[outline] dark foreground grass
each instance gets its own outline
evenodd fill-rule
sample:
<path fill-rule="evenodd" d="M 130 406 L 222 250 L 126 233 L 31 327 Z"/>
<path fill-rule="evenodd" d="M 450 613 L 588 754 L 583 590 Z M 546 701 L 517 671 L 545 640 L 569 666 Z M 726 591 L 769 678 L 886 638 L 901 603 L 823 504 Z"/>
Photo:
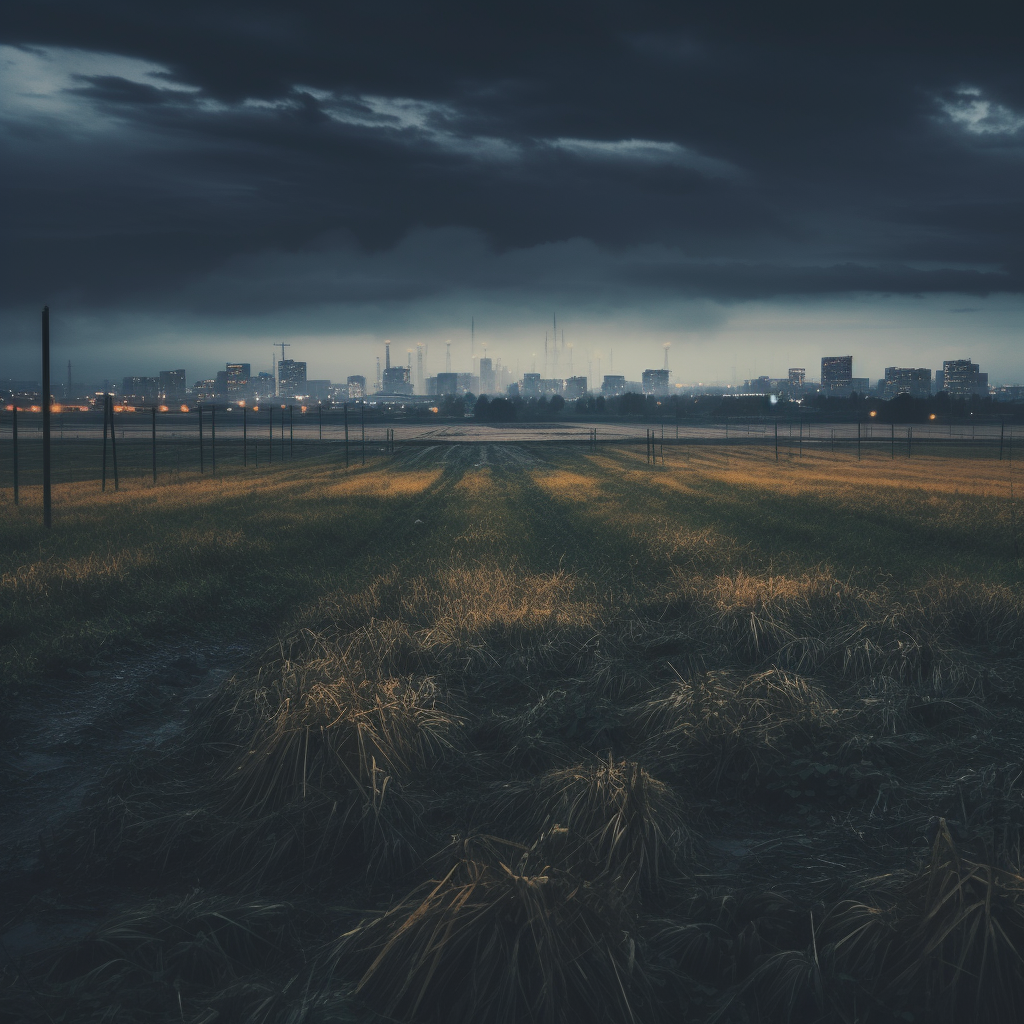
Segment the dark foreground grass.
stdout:
<path fill-rule="evenodd" d="M 90 935 L 19 954 L 1 976 L 0 1007 L 26 1020 L 241 1021 L 397 1020 L 443 1022 L 801 1021 L 1019 1021 L 1024 1005 L 1024 784 L 1021 679 L 1024 605 L 1005 475 L 952 461 L 900 480 L 884 465 L 686 458 L 654 471 L 632 456 L 497 456 L 472 449 L 434 469 L 403 462 L 340 480 L 282 479 L 264 509 L 278 532 L 310 535 L 289 542 L 293 573 L 311 578 L 309 600 L 291 613 L 278 638 L 200 706 L 179 735 L 122 763 L 55 840 L 9 913 L 29 922 L 51 907 L 88 904 L 103 911 Z M 241 517 L 240 538 L 261 530 L 255 494 L 217 513 Z M 347 538 L 340 517 L 355 519 L 351 554 L 323 554 L 330 537 Z M 187 543 L 170 530 L 152 556 Z"/>

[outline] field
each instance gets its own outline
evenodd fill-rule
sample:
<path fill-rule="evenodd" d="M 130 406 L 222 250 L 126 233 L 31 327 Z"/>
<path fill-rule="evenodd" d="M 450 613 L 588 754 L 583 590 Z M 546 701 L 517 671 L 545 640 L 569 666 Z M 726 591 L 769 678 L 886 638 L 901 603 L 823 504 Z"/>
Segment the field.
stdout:
<path fill-rule="evenodd" d="M 42 534 L 34 489 L 0 506 L 5 792 L 0 811 L 7 849 L 0 1012 L 28 1021 L 314 1021 L 533 1022 L 1016 1021 L 1024 1017 L 1024 808 L 1020 466 L 992 458 L 856 456 L 665 446 L 665 462 L 649 466 L 642 450 L 501 443 L 408 448 L 346 470 L 327 457 L 154 486 L 136 480 L 115 495 L 64 483 L 55 490 L 56 529 Z"/>

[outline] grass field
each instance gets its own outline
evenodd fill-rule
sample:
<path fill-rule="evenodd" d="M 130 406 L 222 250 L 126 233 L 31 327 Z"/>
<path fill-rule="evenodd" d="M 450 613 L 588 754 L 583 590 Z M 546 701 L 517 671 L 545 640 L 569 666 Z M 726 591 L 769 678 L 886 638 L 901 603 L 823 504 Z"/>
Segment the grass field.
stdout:
<path fill-rule="evenodd" d="M 14 948 L 0 983 L 0 1010 L 38 1021 L 676 1021 L 1018 1021 L 1024 1013 L 1024 784 L 1021 679 L 1024 616 L 1015 464 L 934 456 L 897 460 L 816 454 L 775 460 L 767 451 L 672 450 L 653 468 L 637 450 L 473 445 L 414 449 L 346 471 L 319 460 L 158 487 L 135 483 L 116 495 L 57 488 L 58 527 L 44 536 L 29 491 L 20 509 L 0 506 L 5 706 L 42 715 L 80 684 L 76 670 L 109 671 L 141 649 L 246 637 L 260 650 L 193 707 L 170 737 L 128 750 L 22 874 L 12 872 L 5 929 L 57 937 Z M 114 724 L 92 723 L 91 743 L 116 743 Z"/>

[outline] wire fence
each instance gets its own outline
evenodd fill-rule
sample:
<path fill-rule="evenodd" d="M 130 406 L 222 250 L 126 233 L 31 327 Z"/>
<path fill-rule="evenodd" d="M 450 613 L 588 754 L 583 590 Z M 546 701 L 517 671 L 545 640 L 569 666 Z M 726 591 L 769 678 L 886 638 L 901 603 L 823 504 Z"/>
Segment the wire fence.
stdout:
<path fill-rule="evenodd" d="M 133 481 L 171 482 L 244 469 L 259 470 L 299 460 L 327 460 L 340 466 L 362 465 L 369 458 L 421 446 L 483 444 L 570 445 L 593 450 L 610 446 L 644 446 L 650 462 L 677 446 L 751 450 L 779 460 L 826 452 L 865 458 L 910 458 L 931 455 L 1013 460 L 1024 431 L 1024 425 L 1005 422 L 900 424 L 787 421 L 691 422 L 564 422 L 504 424 L 475 422 L 386 422 L 358 406 L 345 409 L 297 406 L 271 409 L 209 408 L 186 413 L 132 412 L 114 414 L 111 438 L 100 410 L 59 412 L 52 415 L 52 476 L 54 484 L 98 482 L 121 486 Z M 15 437 L 15 412 L 5 409 L 0 416 L 0 488 L 39 485 L 42 477 L 42 413 L 18 412 Z"/>

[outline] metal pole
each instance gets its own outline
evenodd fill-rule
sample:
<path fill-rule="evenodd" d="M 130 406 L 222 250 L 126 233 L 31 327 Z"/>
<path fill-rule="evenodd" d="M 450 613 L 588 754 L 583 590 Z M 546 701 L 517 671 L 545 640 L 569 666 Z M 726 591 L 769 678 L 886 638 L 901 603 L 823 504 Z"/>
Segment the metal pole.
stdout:
<path fill-rule="evenodd" d="M 895 459 L 895 443 L 894 422 L 891 425 L 891 459 Z"/>
<path fill-rule="evenodd" d="M 912 427 L 908 427 L 907 437 L 908 443 L 908 459 L 911 455 L 912 435 Z"/>
<path fill-rule="evenodd" d="M 268 421 L 269 431 L 268 458 L 268 465 L 272 463 L 273 433 L 273 425 L 272 421 L 273 415 L 273 406 L 270 406 L 269 411 L 269 417 Z"/>
<path fill-rule="evenodd" d="M 109 397 L 110 405 L 110 426 L 114 480 L 114 486 L 115 492 L 119 490 L 119 481 L 116 451 L 116 433 L 115 433 L 113 400 L 112 396 Z"/>
<path fill-rule="evenodd" d="M 861 424 L 858 420 L 857 427 L 857 457 L 859 461 L 861 457 Z"/>
<path fill-rule="evenodd" d="M 200 458 L 200 463 L 201 473 L 205 472 L 204 457 L 203 434 L 203 422 L 202 407 L 200 402 L 197 408 L 199 419 L 199 436 Z"/>
<path fill-rule="evenodd" d="M 13 405 L 12 426 L 13 468 L 14 500 L 14 504 L 19 506 L 19 482 L 18 449 L 17 408 L 16 399 Z"/>
<path fill-rule="evenodd" d="M 778 462 L 779 461 L 778 438 L 778 423 L 777 418 L 774 425 L 775 453 L 775 461 Z"/>
<path fill-rule="evenodd" d="M 152 473 L 153 483 L 156 484 L 157 480 L 157 466 L 156 443 L 156 406 L 152 407 Z"/>
<path fill-rule="evenodd" d="M 344 436 L 345 458 L 345 464 L 346 468 L 349 468 L 349 435 L 348 412 L 348 405 L 346 401 L 343 406 L 344 412 Z"/>
<path fill-rule="evenodd" d="M 361 436 L 361 464 L 365 466 L 365 403 L 361 401 L 360 406 Z"/>
<path fill-rule="evenodd" d="M 243 467 L 247 467 L 247 406 L 243 406 Z"/>
<path fill-rule="evenodd" d="M 294 407 L 289 404 L 289 458 L 293 457 L 294 451 L 293 449 L 294 433 L 293 429 L 294 425 Z"/>
<path fill-rule="evenodd" d="M 285 444 L 284 437 L 285 421 L 284 410 L 282 406 L 280 433 L 280 437 L 282 446 L 281 458 L 283 463 L 285 457 Z"/>
<path fill-rule="evenodd" d="M 43 526 L 47 529 L 51 527 L 51 446 L 50 429 L 51 425 L 50 374 L 49 306 L 44 306 L 42 312 L 42 395 L 43 471 Z"/>
<path fill-rule="evenodd" d="M 103 402 L 103 434 L 101 491 L 105 492 L 107 459 L 106 448 L 108 420 L 110 416 L 110 396 L 104 393 Z"/>
<path fill-rule="evenodd" d="M 215 404 L 211 407 L 211 469 L 212 475 L 215 475 L 216 470 L 215 453 L 215 415 L 216 407 Z"/>
<path fill-rule="evenodd" d="M 322 404 L 318 404 L 318 414 L 319 440 L 322 441 Z"/>
<path fill-rule="evenodd" d="M 999 453 L 999 461 L 1002 461 L 1003 457 L 1004 432 L 1005 430 L 1005 421 L 1000 423 Z"/>

